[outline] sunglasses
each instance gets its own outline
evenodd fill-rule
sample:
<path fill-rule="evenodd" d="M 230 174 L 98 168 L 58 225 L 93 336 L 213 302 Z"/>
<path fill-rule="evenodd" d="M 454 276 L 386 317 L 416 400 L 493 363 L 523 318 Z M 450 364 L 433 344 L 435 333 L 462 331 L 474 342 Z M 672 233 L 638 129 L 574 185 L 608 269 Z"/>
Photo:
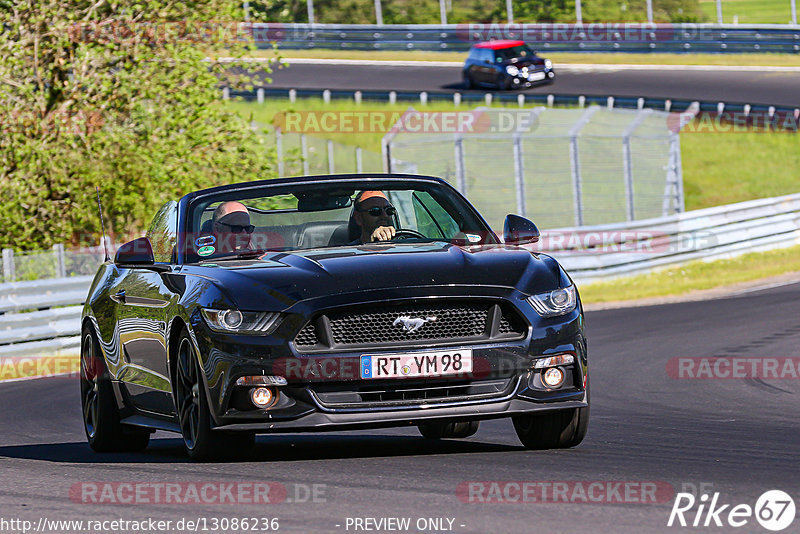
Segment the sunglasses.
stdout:
<path fill-rule="evenodd" d="M 229 228 L 231 233 L 240 233 L 245 232 L 249 234 L 253 233 L 255 229 L 255 225 L 233 225 L 221 222 L 218 222 L 218 224 L 225 226 Z"/>
<path fill-rule="evenodd" d="M 384 211 L 387 216 L 394 216 L 397 212 L 396 208 L 390 206 L 384 206 L 382 207 L 378 206 L 364 210 L 365 209 L 358 209 L 357 211 L 366 213 L 373 217 L 379 217 Z"/>

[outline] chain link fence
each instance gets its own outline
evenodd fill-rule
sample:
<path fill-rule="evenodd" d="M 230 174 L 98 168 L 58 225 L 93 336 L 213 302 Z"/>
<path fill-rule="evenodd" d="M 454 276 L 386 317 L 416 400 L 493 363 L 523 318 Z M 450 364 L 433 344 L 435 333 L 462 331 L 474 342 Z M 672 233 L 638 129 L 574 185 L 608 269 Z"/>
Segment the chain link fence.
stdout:
<path fill-rule="evenodd" d="M 307 175 L 355 173 L 368 172 L 383 172 L 383 160 L 380 152 L 364 149 L 358 146 L 338 142 L 319 136 L 294 132 L 286 133 L 272 126 L 254 123 L 252 129 L 262 135 L 269 149 L 275 149 L 279 177 Z"/>
<path fill-rule="evenodd" d="M 464 133 L 424 134 L 402 131 L 389 133 L 383 138 L 385 169 L 390 172 L 428 174 L 442 177 L 467 196 L 494 228 L 501 229 L 506 214 L 514 212 L 533 219 L 541 228 L 584 226 L 664 216 L 684 210 L 679 137 L 669 129 L 670 114 L 647 109 L 637 110 L 605 109 L 598 105 L 583 109 L 555 109 L 540 107 L 521 111 L 481 108 L 474 120 L 478 127 Z"/>
<path fill-rule="evenodd" d="M 0 259 L 0 283 L 14 282 L 87 275 L 93 275 L 104 259 L 104 252 L 102 247 L 85 247 L 77 249 L 66 249 L 63 244 L 53 245 L 52 250 L 17 252 L 11 249 L 2 249 L 2 255 Z M 113 250 L 112 244 L 109 250 Z"/>
<path fill-rule="evenodd" d="M 738 12 L 742 12 L 741 22 L 753 21 L 761 23 L 790 24 L 797 25 L 797 0 L 784 0 L 777 2 L 764 2 L 763 6 L 756 7 L 755 2 L 731 2 L 723 8 L 723 0 L 704 0 L 700 6 L 702 13 L 719 24 L 732 20 L 735 24 L 741 21 Z M 665 17 L 698 15 L 695 13 L 684 13 L 683 8 L 678 2 L 667 2 L 663 0 L 634 0 L 621 5 L 622 10 L 640 14 L 639 19 L 652 23 L 657 19 L 664 23 Z M 510 0 L 501 0 L 494 2 L 484 2 L 487 9 L 483 16 L 492 12 L 505 15 L 505 20 L 510 24 L 515 22 L 514 2 Z M 438 0 L 439 8 L 439 23 L 445 26 L 455 18 L 458 22 L 472 22 L 464 19 L 462 13 L 454 13 L 454 5 L 452 0 Z M 314 0 L 307 0 L 305 18 L 297 17 L 293 22 L 306 22 L 311 25 L 325 23 L 324 10 L 327 6 L 323 6 L 323 17 L 315 16 Z M 574 7 L 574 17 L 577 24 L 583 24 L 583 0 L 574 0 L 574 4 L 568 1 L 554 8 L 569 11 Z M 391 4 L 390 0 L 372 0 L 375 25 L 384 25 L 383 11 L 386 4 Z M 430 22 L 430 7 L 423 4 L 416 5 L 418 12 L 424 14 L 408 22 L 419 24 Z M 250 7 L 250 2 L 244 2 L 246 20 Z"/>

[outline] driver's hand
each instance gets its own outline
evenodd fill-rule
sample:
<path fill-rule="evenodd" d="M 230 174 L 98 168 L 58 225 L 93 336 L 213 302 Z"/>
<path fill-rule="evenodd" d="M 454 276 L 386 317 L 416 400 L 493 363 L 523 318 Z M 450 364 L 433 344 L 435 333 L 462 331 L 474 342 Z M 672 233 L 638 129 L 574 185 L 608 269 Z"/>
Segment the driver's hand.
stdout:
<path fill-rule="evenodd" d="M 386 241 L 390 240 L 395 236 L 396 232 L 395 228 L 392 226 L 380 226 L 374 230 L 371 236 L 371 241 Z"/>

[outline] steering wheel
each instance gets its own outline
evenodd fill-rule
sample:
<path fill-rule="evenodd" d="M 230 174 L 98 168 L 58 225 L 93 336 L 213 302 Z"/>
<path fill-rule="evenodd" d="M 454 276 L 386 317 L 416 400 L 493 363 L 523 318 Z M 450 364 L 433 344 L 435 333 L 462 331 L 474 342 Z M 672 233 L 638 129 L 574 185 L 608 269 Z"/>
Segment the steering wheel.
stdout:
<path fill-rule="evenodd" d="M 396 231 L 393 240 L 400 240 L 400 241 L 413 238 L 419 238 L 426 239 L 427 237 L 423 234 L 415 230 L 407 229 L 401 229 Z"/>

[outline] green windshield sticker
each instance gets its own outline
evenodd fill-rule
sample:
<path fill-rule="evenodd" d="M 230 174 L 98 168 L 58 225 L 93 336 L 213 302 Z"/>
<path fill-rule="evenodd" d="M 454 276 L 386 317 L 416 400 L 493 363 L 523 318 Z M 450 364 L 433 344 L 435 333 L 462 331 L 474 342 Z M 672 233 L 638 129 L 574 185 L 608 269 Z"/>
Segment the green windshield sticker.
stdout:
<path fill-rule="evenodd" d="M 197 251 L 198 255 L 203 256 L 207 256 L 212 254 L 215 252 L 215 248 L 216 247 L 208 245 L 210 246 L 204 246 L 198 249 Z"/>

